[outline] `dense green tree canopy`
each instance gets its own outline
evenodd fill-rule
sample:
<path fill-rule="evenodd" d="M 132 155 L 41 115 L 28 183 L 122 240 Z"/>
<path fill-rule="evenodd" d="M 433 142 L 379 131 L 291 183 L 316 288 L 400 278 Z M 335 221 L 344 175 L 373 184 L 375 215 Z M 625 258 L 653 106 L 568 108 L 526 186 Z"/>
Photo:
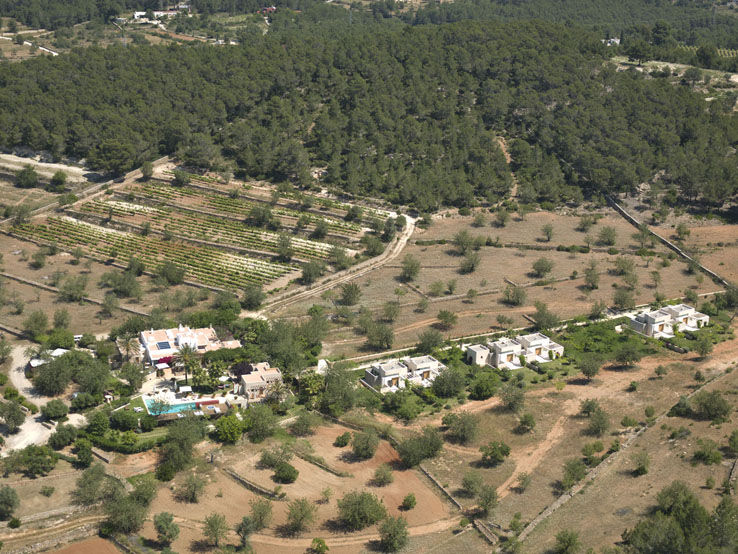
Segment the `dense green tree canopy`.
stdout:
<path fill-rule="evenodd" d="M 680 187 L 685 197 L 721 202 L 736 192 L 736 158 L 728 153 L 738 139 L 738 124 L 719 102 L 707 106 L 698 93 L 634 71 L 619 72 L 605 62 L 606 50 L 594 34 L 542 22 L 506 23 L 465 21 L 453 24 L 409 27 L 396 23 L 347 26 L 342 22 L 272 32 L 238 47 L 213 48 L 206 45 L 90 48 L 61 56 L 0 65 L 0 115 L 0 146 L 22 145 L 85 158 L 98 169 L 120 173 L 162 153 L 175 153 L 205 135 L 248 176 L 303 183 L 308 166 L 328 166 L 324 184 L 349 193 L 375 195 L 428 210 L 443 204 L 467 205 L 476 197 L 497 199 L 508 191 L 511 179 L 495 136 L 504 131 L 516 138 L 514 158 L 524 194 L 532 200 L 558 201 L 581 198 L 583 192 L 629 190 L 661 169 L 668 169 L 667 180 Z"/>

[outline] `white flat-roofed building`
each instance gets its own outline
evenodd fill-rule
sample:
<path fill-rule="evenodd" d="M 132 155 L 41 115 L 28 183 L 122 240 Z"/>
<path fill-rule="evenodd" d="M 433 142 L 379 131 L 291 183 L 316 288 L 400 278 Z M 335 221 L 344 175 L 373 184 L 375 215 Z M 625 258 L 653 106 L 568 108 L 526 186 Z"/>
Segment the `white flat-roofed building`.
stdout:
<path fill-rule="evenodd" d="M 480 366 L 488 365 L 490 361 L 490 350 L 487 346 L 479 344 L 480 345 L 471 345 L 466 348 L 466 359 L 468 363 Z"/>
<path fill-rule="evenodd" d="M 408 376 L 408 369 L 405 364 L 397 360 L 387 362 L 374 364 L 365 370 L 364 382 L 380 392 L 396 392 L 397 390 L 405 388 L 405 382 Z"/>
<path fill-rule="evenodd" d="M 529 361 L 535 361 L 539 363 L 543 363 L 562 356 L 564 352 L 563 346 L 553 341 L 547 336 L 540 333 L 532 333 L 534 334 L 520 335 L 515 340 L 520 343 L 522 348 L 522 355 Z"/>
<path fill-rule="evenodd" d="M 408 371 L 407 376 L 407 380 L 414 384 L 418 384 L 425 387 L 429 387 L 435 379 L 442 371 L 446 369 L 446 366 L 430 355 L 425 355 L 416 357 L 407 357 L 402 360 Z"/>
<path fill-rule="evenodd" d="M 161 361 L 168 362 L 175 356 L 184 345 L 192 347 L 195 352 L 202 354 L 206 352 L 227 348 L 240 348 L 240 342 L 236 340 L 221 341 L 212 327 L 195 329 L 181 325 L 177 328 L 142 331 L 139 336 L 146 360 L 154 365 Z"/>
<path fill-rule="evenodd" d="M 670 338 L 674 336 L 673 329 L 675 325 L 679 331 L 695 331 L 709 323 L 709 316 L 696 311 L 694 307 L 684 304 L 678 304 L 664 307 L 654 311 L 646 312 L 630 317 L 630 327 L 637 332 L 646 336 L 656 338 Z"/>
<path fill-rule="evenodd" d="M 518 369 L 522 367 L 519 358 L 522 353 L 522 346 L 518 341 L 508 338 L 503 338 L 496 341 L 489 343 L 491 354 L 489 364 L 499 369 Z"/>
<path fill-rule="evenodd" d="M 530 334 L 518 336 L 514 339 L 505 337 L 483 345 L 471 345 L 466 348 L 466 356 L 467 362 L 477 365 L 488 365 L 500 369 L 518 369 L 522 368 L 521 355 L 527 361 L 544 363 L 564 355 L 564 347 L 541 333 Z"/>

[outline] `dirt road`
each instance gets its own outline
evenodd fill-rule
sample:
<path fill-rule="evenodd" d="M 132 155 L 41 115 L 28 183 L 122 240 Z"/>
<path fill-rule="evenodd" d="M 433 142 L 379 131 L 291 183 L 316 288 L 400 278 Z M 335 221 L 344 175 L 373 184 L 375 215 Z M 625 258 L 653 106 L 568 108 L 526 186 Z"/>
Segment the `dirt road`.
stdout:
<path fill-rule="evenodd" d="M 0 167 L 4 167 L 16 171 L 22 169 L 27 165 L 31 165 L 42 176 L 49 178 L 58 170 L 64 171 L 71 180 L 76 180 L 85 181 L 85 174 L 90 173 L 90 170 L 81 167 L 62 164 L 41 162 L 32 158 L 28 158 L 7 154 L 0 153 Z"/>
<path fill-rule="evenodd" d="M 318 295 L 327 290 L 334 288 L 340 284 L 350 281 L 378 268 L 395 258 L 401 253 L 414 231 L 416 220 L 405 214 L 406 223 L 405 228 L 395 241 L 380 255 L 346 270 L 330 276 L 307 289 L 295 294 L 279 296 L 259 311 L 264 315 L 275 312 L 293 304 Z"/>

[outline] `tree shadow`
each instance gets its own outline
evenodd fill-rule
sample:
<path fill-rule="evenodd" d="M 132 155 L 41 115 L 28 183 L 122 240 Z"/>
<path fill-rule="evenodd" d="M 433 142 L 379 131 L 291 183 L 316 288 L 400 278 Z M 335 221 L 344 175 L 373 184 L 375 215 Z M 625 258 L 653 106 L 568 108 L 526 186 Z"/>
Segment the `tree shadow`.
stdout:
<path fill-rule="evenodd" d="M 189 547 L 192 552 L 208 552 L 216 548 L 207 541 L 208 540 L 203 539 L 191 540 Z"/>

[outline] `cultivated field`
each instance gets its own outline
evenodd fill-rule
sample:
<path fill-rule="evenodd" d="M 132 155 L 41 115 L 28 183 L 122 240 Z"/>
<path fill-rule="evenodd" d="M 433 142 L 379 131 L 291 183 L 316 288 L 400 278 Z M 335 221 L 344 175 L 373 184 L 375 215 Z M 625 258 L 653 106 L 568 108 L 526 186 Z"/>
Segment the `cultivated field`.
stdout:
<path fill-rule="evenodd" d="M 125 184 L 107 194 L 67 207 L 63 215 L 51 215 L 13 228 L 17 236 L 47 243 L 54 242 L 63 249 L 83 248 L 85 254 L 101 261 L 126 260 L 134 254 L 152 268 L 165 261 L 171 261 L 186 270 L 185 279 L 212 287 L 239 290 L 250 284 L 263 284 L 268 291 L 283 288 L 300 275 L 301 264 L 313 260 L 328 262 L 335 247 L 342 248 L 346 256 L 353 257 L 362 249 L 358 242 L 365 230 L 361 222 L 346 221 L 344 217 L 350 206 L 331 199 L 290 195 L 271 200 L 262 187 L 251 193 L 251 186 L 235 183 L 228 186 L 214 177 L 190 175 L 191 186 L 172 186 L 171 165 L 159 170 L 156 180 Z M 269 210 L 268 221 L 252 222 L 254 208 Z M 387 217 L 387 213 L 367 208 L 364 219 Z M 281 246 L 287 240 L 291 252 L 285 255 Z"/>
<path fill-rule="evenodd" d="M 435 220 L 429 229 L 416 231 L 402 254 L 391 263 L 355 279 L 362 292 L 359 304 L 351 309 L 356 313 L 361 305 L 379 315 L 385 302 L 396 299 L 402 307 L 394 324 L 396 347 L 413 345 L 419 334 L 437 321 L 436 314 L 441 310 L 448 310 L 458 315 L 458 323 L 445 335 L 462 336 L 501 330 L 496 318 L 501 315 L 512 318 L 514 328 L 530 323 L 522 316 L 534 313 L 533 303 L 540 300 L 563 319 L 587 314 L 595 301 L 601 300 L 612 306 L 614 287 L 622 285 L 622 277 L 613 274 L 614 260 L 622 255 L 633 262 L 638 281 L 634 294 L 637 305 L 652 302 L 657 292 L 668 298 L 681 296 L 688 287 L 700 294 L 719 290 L 711 281 L 687 273 L 685 264 L 678 259 L 668 260 L 668 249 L 659 245 L 649 249 L 657 256 L 636 256 L 639 245 L 632 237 L 636 230 L 612 211 L 605 210 L 601 219 L 587 233 L 578 230 L 579 216 L 538 212 L 527 215 L 524 222 L 515 217 L 503 228 L 488 225 L 474 228 L 473 217 L 453 216 Z M 480 262 L 475 272 L 464 274 L 458 270 L 462 260 L 451 242 L 459 231 L 467 231 L 473 236 L 481 236 L 500 246 L 482 246 L 479 250 Z M 364 338 L 345 325 L 337 327 L 324 349 L 331 356 L 351 356 L 361 352 Z M 502 303 L 502 292 L 509 281 L 526 286 L 527 298 L 523 306 L 512 307 Z M 401 260 L 407 253 L 421 261 L 419 276 L 411 284 L 400 281 Z M 608 247 L 596 246 L 597 235 L 604 226 L 616 229 L 615 255 L 608 253 Z M 584 270 L 591 262 L 595 262 L 600 276 L 599 288 L 590 292 L 584 285 Z M 544 281 L 532 274 L 532 264 L 541 257 L 553 261 L 553 269 Z M 278 316 L 299 317 L 319 298 L 312 298 L 277 312 Z M 593 236 L 592 249 L 588 254 L 557 251 L 557 246 L 585 245 L 585 234 Z M 323 296 L 323 305 L 332 310 L 336 306 L 340 291 L 335 290 L 330 300 Z M 541 228 L 549 223 L 554 228 L 551 242 L 544 240 Z M 431 296 L 432 283 L 443 283 L 445 291 L 439 296 Z M 425 296 L 429 303 L 427 310 L 421 311 L 418 305 Z M 448 294 L 447 284 L 453 280 L 455 284 L 454 294 Z M 657 270 L 660 280 L 656 287 L 652 275 Z M 466 297 L 470 288 L 477 292 L 474 298 Z"/>
<path fill-rule="evenodd" d="M 103 316 L 100 305 L 85 302 L 71 303 L 62 301 L 57 293 L 8 278 L 3 278 L 4 303 L 0 308 L 0 317 L 5 324 L 20 329 L 31 311 L 42 310 L 50 319 L 56 309 L 67 309 L 71 318 L 71 327 L 77 335 L 85 332 L 98 333 L 103 329 L 110 329 L 132 314 L 116 309 L 111 317 Z M 34 244 L 5 236 L 0 243 L 0 252 L 3 257 L 2 271 L 11 276 L 18 276 L 48 286 L 63 286 L 66 279 L 82 277 L 88 279 L 84 295 L 101 302 L 109 289 L 98 286 L 103 273 L 122 271 L 118 268 L 83 258 L 79 264 L 73 264 L 74 258 L 67 251 L 47 256 L 43 267 L 35 269 L 31 266 L 33 256 L 40 248 Z M 142 276 L 138 279 L 141 284 L 141 300 L 121 299 L 120 306 L 146 313 L 158 307 L 170 314 L 175 314 L 185 308 L 206 307 L 212 295 L 185 285 L 162 288 L 149 276 Z"/>

